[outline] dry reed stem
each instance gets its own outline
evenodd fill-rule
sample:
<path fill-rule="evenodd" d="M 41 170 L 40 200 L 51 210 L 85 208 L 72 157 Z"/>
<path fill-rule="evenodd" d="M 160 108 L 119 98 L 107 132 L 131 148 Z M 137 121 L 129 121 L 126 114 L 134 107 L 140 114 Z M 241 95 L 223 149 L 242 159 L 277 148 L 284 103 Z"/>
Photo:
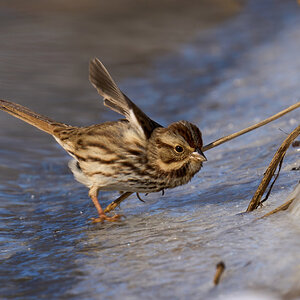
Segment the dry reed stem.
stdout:
<path fill-rule="evenodd" d="M 260 219 L 271 215 L 276 213 L 280 211 L 283 211 L 289 208 L 290 204 L 296 199 L 294 198 L 291 199 L 287 201 L 283 204 L 271 211 L 259 218 Z"/>
<path fill-rule="evenodd" d="M 259 206 L 261 202 L 260 200 L 268 186 L 271 179 L 275 172 L 277 167 L 280 162 L 284 157 L 287 150 L 296 137 L 300 134 L 300 125 L 294 129 L 288 136 L 281 145 L 278 149 L 273 158 L 267 169 L 261 182 L 247 208 L 247 212 L 253 211 L 255 209 Z"/>
<path fill-rule="evenodd" d="M 223 273 L 226 267 L 225 268 L 225 263 L 222 261 L 220 261 L 216 266 L 216 271 L 213 281 L 216 286 L 219 283 L 221 276 Z"/>
<path fill-rule="evenodd" d="M 293 105 L 266 119 L 258 123 L 246 128 L 242 130 L 224 137 L 220 138 L 217 140 L 211 143 L 204 146 L 203 145 L 202 151 L 206 151 L 219 145 L 224 143 L 237 137 L 253 130 L 269 123 L 294 110 L 300 107 L 300 101 Z"/>

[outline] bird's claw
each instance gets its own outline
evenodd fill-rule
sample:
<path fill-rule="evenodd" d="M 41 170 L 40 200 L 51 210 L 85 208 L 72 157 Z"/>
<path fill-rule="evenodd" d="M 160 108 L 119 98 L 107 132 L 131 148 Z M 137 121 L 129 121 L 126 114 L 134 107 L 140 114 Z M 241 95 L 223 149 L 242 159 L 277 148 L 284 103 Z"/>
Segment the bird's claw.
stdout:
<path fill-rule="evenodd" d="M 97 218 L 91 218 L 92 223 L 103 223 L 104 221 L 115 222 L 120 220 L 122 216 L 123 215 L 117 214 L 112 217 L 106 216 L 108 215 L 102 214 L 104 215 L 101 215 Z"/>

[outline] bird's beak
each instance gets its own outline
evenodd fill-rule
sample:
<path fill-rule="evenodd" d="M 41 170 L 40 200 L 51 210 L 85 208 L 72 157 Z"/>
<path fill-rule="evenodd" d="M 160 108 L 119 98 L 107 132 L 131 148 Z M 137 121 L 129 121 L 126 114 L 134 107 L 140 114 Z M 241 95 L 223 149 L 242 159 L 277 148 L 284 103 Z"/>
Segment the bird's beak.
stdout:
<path fill-rule="evenodd" d="M 193 157 L 197 158 L 199 160 L 205 162 L 203 161 L 207 161 L 207 159 L 205 155 L 204 154 L 201 149 L 197 148 L 199 149 L 196 149 L 196 151 L 192 153 Z"/>

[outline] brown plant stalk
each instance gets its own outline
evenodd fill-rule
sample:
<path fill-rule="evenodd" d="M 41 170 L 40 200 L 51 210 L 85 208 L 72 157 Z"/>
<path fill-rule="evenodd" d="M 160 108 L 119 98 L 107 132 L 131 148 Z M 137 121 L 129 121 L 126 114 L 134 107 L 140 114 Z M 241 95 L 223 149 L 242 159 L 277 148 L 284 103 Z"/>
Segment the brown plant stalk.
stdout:
<path fill-rule="evenodd" d="M 268 118 L 262 121 L 244 129 L 235 133 L 226 136 L 218 139 L 215 141 L 204 146 L 203 145 L 202 151 L 206 151 L 226 142 L 251 131 L 267 124 L 294 110 L 300 107 L 300 101 L 293 105 Z"/>
<path fill-rule="evenodd" d="M 261 199 L 269 184 L 271 179 L 274 174 L 276 170 L 278 165 L 283 159 L 285 155 L 287 150 L 291 144 L 300 133 L 300 125 L 294 129 L 288 136 L 281 145 L 278 149 L 273 158 L 267 169 L 261 182 L 255 193 L 248 206 L 247 211 L 248 212 L 252 211 L 258 207 L 261 203 Z"/>

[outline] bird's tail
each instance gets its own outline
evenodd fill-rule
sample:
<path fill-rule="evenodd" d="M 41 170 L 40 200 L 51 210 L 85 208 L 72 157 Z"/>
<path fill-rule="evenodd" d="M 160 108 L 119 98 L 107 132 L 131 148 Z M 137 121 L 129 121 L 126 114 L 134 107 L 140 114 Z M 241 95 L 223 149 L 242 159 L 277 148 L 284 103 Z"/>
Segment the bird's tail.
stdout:
<path fill-rule="evenodd" d="M 69 127 L 63 123 L 59 123 L 52 120 L 47 117 L 38 114 L 25 107 L 15 103 L 4 100 L 0 100 L 0 109 L 30 124 L 43 131 L 52 135 L 56 135 L 54 131 L 55 128 L 60 127 Z"/>

